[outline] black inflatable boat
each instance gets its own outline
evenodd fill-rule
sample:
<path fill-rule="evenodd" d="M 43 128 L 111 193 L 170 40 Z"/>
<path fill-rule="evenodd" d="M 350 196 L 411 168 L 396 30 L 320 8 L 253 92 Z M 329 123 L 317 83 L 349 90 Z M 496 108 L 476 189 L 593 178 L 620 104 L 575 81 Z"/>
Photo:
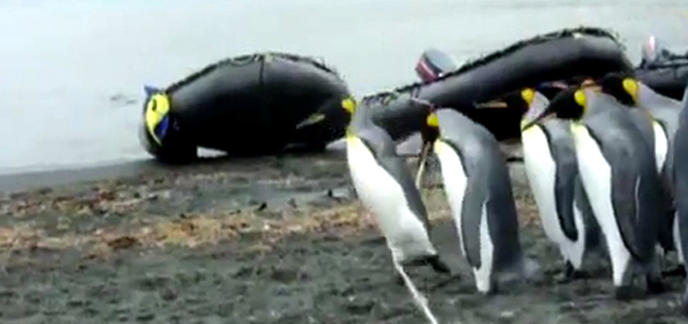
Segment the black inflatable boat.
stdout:
<path fill-rule="evenodd" d="M 516 43 L 504 49 L 481 58 L 448 72 L 428 78 L 432 73 L 419 73 L 427 80 L 389 91 L 364 97 L 359 104 L 371 106 L 376 123 L 390 132 L 395 139 L 401 139 L 421 130 L 427 106 L 417 103 L 424 101 L 436 105 L 460 110 L 471 118 L 484 125 L 500 140 L 520 137 L 519 113 L 508 109 L 475 109 L 476 104 L 486 102 L 502 95 L 526 86 L 535 87 L 542 83 L 571 80 L 582 76 L 596 78 L 612 71 L 632 71 L 633 67 L 625 55 L 622 47 L 615 36 L 601 28 L 583 28 L 567 29 L 542 35 Z M 440 65 L 425 59 L 427 67 L 417 66 L 416 71 L 422 70 L 435 71 L 450 65 L 450 60 L 439 56 Z M 423 57 L 438 57 L 437 50 Z"/>
<path fill-rule="evenodd" d="M 350 96 L 347 85 L 333 69 L 311 58 L 290 54 L 269 52 L 241 56 L 224 60 L 211 65 L 163 89 L 147 87 L 141 130 L 141 139 L 146 150 L 160 160 L 170 162 L 186 162 L 197 157 L 197 148 L 201 147 L 223 151 L 235 156 L 273 154 L 290 148 L 321 149 L 329 142 L 343 136 L 348 117 L 340 105 L 341 101 Z"/>

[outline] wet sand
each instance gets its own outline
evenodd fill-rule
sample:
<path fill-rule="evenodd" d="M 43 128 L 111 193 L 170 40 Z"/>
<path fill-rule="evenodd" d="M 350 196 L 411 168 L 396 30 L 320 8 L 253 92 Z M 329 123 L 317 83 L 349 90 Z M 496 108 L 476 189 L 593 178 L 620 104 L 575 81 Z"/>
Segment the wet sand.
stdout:
<path fill-rule="evenodd" d="M 405 288 L 396 282 L 389 254 L 370 216 L 353 196 L 343 151 L 333 151 L 321 154 L 217 161 L 179 168 L 153 168 L 102 179 L 60 184 L 0 195 L 0 323 L 106 323 L 123 322 L 176 323 L 425 323 Z M 483 296 L 475 292 L 472 276 L 452 241 L 446 201 L 437 180 L 437 168 L 427 177 L 423 194 L 433 220 L 435 241 L 460 278 L 438 275 L 424 268 L 410 270 L 412 278 L 430 301 L 430 307 L 443 323 L 675 323 L 681 321 L 677 307 L 682 285 L 680 278 L 668 279 L 669 292 L 625 302 L 614 301 L 608 261 L 593 255 L 586 266 L 593 278 L 558 284 L 563 265 L 557 251 L 542 233 L 520 163 L 510 163 L 521 224 L 521 238 L 526 254 L 540 264 L 542 272 L 530 282 L 505 285 L 496 296 Z"/>

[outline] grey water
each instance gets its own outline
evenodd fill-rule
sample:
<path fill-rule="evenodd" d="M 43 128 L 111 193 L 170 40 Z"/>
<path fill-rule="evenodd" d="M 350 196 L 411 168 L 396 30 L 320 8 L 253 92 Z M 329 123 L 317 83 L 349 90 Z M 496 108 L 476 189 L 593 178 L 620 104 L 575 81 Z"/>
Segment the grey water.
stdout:
<path fill-rule="evenodd" d="M 413 68 L 421 52 L 430 46 L 445 50 L 461 61 L 492 52 L 521 39 L 562 28 L 589 25 L 613 29 L 620 35 L 633 62 L 639 61 L 641 43 L 652 33 L 679 49 L 688 47 L 688 1 L 630 0 L 553 1 L 531 0 L 424 0 L 361 0 L 145 1 L 5 0 L 0 3 L 0 174 L 13 174 L 31 171 L 75 168 L 151 158 L 138 143 L 137 130 L 140 120 L 144 84 L 164 86 L 222 58 L 260 51 L 283 51 L 319 57 L 337 69 L 357 96 L 402 85 L 417 80 Z"/>

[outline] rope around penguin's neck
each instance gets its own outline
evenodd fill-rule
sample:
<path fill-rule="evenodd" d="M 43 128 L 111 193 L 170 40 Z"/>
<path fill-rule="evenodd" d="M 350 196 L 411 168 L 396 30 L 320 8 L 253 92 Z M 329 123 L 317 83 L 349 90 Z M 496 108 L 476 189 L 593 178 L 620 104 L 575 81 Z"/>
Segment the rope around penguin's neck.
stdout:
<path fill-rule="evenodd" d="M 394 254 L 392 254 L 393 263 L 395 268 L 402 278 L 404 282 L 411 294 L 415 302 L 424 314 L 430 323 L 434 324 L 438 324 L 437 320 L 430 309 L 427 304 L 427 298 L 420 293 L 416 288 L 411 280 L 406 273 Z"/>

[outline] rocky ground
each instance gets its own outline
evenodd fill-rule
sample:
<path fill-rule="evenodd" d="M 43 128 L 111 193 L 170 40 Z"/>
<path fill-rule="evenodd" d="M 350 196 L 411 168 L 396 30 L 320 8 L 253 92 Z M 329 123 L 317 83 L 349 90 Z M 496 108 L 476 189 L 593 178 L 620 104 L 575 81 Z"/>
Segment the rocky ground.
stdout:
<path fill-rule="evenodd" d="M 136 176 L 49 187 L 22 192 L 0 194 L 0 323 L 100 323 L 123 322 L 175 323 L 421 323 L 425 321 L 404 287 L 396 282 L 389 255 L 372 219 L 353 196 L 342 151 L 302 157 L 291 156 L 207 162 L 196 166 L 150 170 Z M 438 275 L 424 269 L 413 269 L 410 274 L 442 323 L 676 323 L 682 321 L 677 308 L 682 285 L 681 278 L 669 279 L 670 292 L 655 296 L 644 296 L 629 302 L 614 301 L 608 262 L 592 256 L 586 267 L 593 277 L 560 284 L 557 279 L 563 266 L 556 249 L 544 237 L 519 163 L 512 163 L 513 186 L 521 219 L 521 240 L 526 254 L 541 266 L 540 274 L 529 282 L 506 285 L 496 296 L 477 295 L 470 272 L 451 239 L 447 207 L 443 191 L 431 172 L 423 192 L 434 226 L 435 240 L 459 277 Z"/>

